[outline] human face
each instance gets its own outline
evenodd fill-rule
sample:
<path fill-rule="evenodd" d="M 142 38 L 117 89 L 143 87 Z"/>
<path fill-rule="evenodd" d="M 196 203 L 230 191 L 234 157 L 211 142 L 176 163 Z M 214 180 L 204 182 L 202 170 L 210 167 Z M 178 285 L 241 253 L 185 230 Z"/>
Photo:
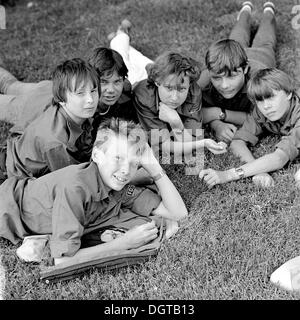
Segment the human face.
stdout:
<path fill-rule="evenodd" d="M 93 160 L 97 163 L 100 174 L 103 181 L 106 186 L 109 190 L 113 190 L 120 191 L 127 184 L 128 184 L 137 171 L 140 161 L 140 155 L 138 154 L 138 150 L 137 145 L 130 145 L 125 137 L 111 137 L 102 147 L 94 151 Z"/>
<path fill-rule="evenodd" d="M 187 97 L 189 89 L 190 84 L 190 80 L 188 76 L 183 76 L 183 82 L 181 82 L 182 77 L 178 76 L 174 74 L 171 74 L 161 81 L 161 83 L 156 83 L 158 89 L 158 93 L 160 101 L 168 106 L 173 109 L 175 109 L 183 104 Z"/>
<path fill-rule="evenodd" d="M 60 103 L 69 116 L 78 124 L 82 124 L 85 120 L 85 119 L 93 117 L 97 107 L 99 98 L 98 88 L 93 86 L 93 85 L 90 81 L 86 84 L 82 83 L 75 91 L 71 91 L 67 90 L 66 95 L 66 102 L 62 102 Z M 75 78 L 72 82 L 73 87 L 75 87 Z"/>
<path fill-rule="evenodd" d="M 288 95 L 285 91 L 281 90 L 280 91 L 274 90 L 273 91 L 274 96 L 270 98 L 266 99 L 262 101 L 256 101 L 257 106 L 258 108 L 265 117 L 271 121 L 276 121 L 280 119 L 287 113 L 290 106 L 290 104 L 291 94 Z"/>
<path fill-rule="evenodd" d="M 101 92 L 100 103 L 109 106 L 114 105 L 119 99 L 122 93 L 124 84 L 124 80 L 122 76 L 118 75 L 119 74 L 115 71 L 111 74 L 104 74 L 100 79 L 101 88 Z"/>
<path fill-rule="evenodd" d="M 241 89 L 244 85 L 245 81 L 245 74 L 247 73 L 247 69 L 246 67 L 244 71 L 242 68 L 237 68 L 237 70 L 236 71 L 232 71 L 230 76 L 225 73 L 225 72 L 218 74 L 211 71 L 210 72 L 211 82 L 217 91 L 226 99 L 230 99 L 234 97 Z"/>

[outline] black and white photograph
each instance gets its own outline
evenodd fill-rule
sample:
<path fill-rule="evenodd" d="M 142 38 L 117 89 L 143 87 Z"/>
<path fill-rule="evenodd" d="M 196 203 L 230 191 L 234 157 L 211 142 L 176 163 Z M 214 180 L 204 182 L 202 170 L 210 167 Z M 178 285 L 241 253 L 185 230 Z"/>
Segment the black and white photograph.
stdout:
<path fill-rule="evenodd" d="M 99 316 L 153 317 L 164 316 L 201 319 L 201 301 L 217 301 L 300 300 L 300 0 L 227 0 L 1 0 L 0 5 L 0 300 L 16 301 L 91 300 L 100 302 Z"/>

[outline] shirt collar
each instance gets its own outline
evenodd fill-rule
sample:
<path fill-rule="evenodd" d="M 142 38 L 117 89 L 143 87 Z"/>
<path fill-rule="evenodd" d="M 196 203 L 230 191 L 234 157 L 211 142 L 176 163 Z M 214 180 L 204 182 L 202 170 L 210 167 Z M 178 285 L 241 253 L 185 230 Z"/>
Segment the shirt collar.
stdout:
<path fill-rule="evenodd" d="M 67 113 L 62 106 L 61 108 L 60 106 L 58 111 L 63 115 L 66 120 L 67 126 L 69 130 L 70 134 L 68 143 L 69 142 L 71 145 L 75 145 L 76 142 L 79 137 L 87 126 L 89 127 L 92 126 L 93 119 L 90 118 L 85 120 L 81 125 L 77 124 Z"/>
<path fill-rule="evenodd" d="M 290 100 L 290 106 L 288 110 L 284 116 L 280 119 L 278 121 L 279 123 L 284 124 L 290 120 L 291 119 L 291 115 L 294 111 L 294 109 L 299 102 L 299 98 L 294 92 Z"/>
<path fill-rule="evenodd" d="M 91 161 L 90 167 L 92 175 L 95 177 L 96 177 L 97 183 L 97 190 L 94 196 L 95 196 L 96 200 L 100 201 L 105 199 L 108 198 L 109 198 L 109 193 L 101 177 L 97 164 L 93 161 Z"/>

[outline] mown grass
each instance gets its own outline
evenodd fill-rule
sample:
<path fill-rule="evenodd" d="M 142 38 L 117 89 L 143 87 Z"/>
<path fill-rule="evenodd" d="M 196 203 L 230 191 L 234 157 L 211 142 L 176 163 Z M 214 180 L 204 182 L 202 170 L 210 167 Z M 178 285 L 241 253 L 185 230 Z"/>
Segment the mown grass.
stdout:
<path fill-rule="evenodd" d="M 299 218 L 299 193 L 293 183 L 293 174 L 296 169 L 298 160 L 273 174 L 276 183 L 275 187 L 267 190 L 259 189 L 248 179 L 216 187 L 210 190 L 195 176 L 185 176 L 183 165 L 164 166 L 182 195 L 189 210 L 189 215 L 183 222 L 180 230 L 173 239 L 164 243 L 158 256 L 142 265 L 106 272 L 92 270 L 71 281 L 47 285 L 39 281 L 39 265 L 23 263 L 15 255 L 15 247 L 5 240 L 0 240 L 2 263 L 6 270 L 5 299 L 224 299 L 300 299 L 300 294 L 290 294 L 271 285 L 269 279 L 272 272 L 287 260 L 299 254 L 300 223 Z M 152 59 L 165 49 L 175 49 L 196 58 L 203 63 L 204 54 L 211 42 L 228 35 L 234 23 L 239 6 L 238 1 L 170 0 L 130 0 L 124 1 L 70 0 L 37 1 L 31 8 L 27 8 L 28 1 L 19 0 L 16 8 L 7 8 L 7 30 L 0 30 L 1 49 L 5 52 L 8 68 L 19 78 L 25 81 L 36 81 L 48 78 L 53 67 L 64 59 L 77 56 L 85 57 L 90 48 L 100 45 L 108 45 L 105 35 L 115 30 L 119 22 L 126 17 L 134 23 L 132 44 Z M 277 1 L 278 13 L 278 43 L 277 58 L 279 67 L 292 74 L 295 68 L 296 32 L 291 26 L 291 10 L 296 1 L 288 0 Z M 215 156 L 206 152 L 205 166 L 220 169 L 228 168 L 240 163 L 231 153 Z M 257 156 L 271 150 L 276 141 L 277 137 L 267 137 L 254 151 Z M 260 18 L 263 1 L 253 1 L 257 8 L 254 17 L 254 32 Z M 2 141 L 7 137 L 9 124 L 0 123 L 0 136 Z"/>

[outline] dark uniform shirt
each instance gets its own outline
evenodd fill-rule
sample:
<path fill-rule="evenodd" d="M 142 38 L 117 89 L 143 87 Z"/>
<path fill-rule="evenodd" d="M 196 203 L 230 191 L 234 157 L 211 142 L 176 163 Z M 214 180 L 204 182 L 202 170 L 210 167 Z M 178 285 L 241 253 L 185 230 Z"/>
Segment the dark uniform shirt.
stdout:
<path fill-rule="evenodd" d="M 280 119 L 273 122 L 268 119 L 261 113 L 257 107 L 255 107 L 252 113 L 247 116 L 243 125 L 235 134 L 233 140 L 242 140 L 254 146 L 259 140 L 259 136 L 265 132 L 273 133 L 282 136 L 280 141 L 274 146 L 285 152 L 291 161 L 295 159 L 298 156 L 300 147 L 300 107 L 299 98 L 295 93 L 291 99 L 290 107 L 287 113 Z"/>
<path fill-rule="evenodd" d="M 26 128 L 23 134 L 8 139 L 7 144 L 7 155 L 6 164 L 8 176 L 29 177 L 38 177 L 50 172 L 64 167 L 73 164 L 89 161 L 91 154 L 93 144 L 92 131 L 93 128 L 91 119 L 87 119 L 81 126 L 75 123 L 67 114 L 63 108 L 51 106 L 39 116 L 29 125 Z"/>
<path fill-rule="evenodd" d="M 129 185 L 125 186 L 121 191 L 108 191 L 102 180 L 96 163 L 92 162 L 74 165 L 61 169 L 36 179 L 18 179 L 14 177 L 7 179 L 0 187 L 0 236 L 6 238 L 15 243 L 18 239 L 30 234 L 52 234 L 50 241 L 51 253 L 53 257 L 72 256 L 77 252 L 81 245 L 81 237 L 85 234 L 107 226 L 116 226 L 129 229 L 136 224 L 136 219 L 140 219 L 139 224 L 150 222 L 149 214 L 156 209 L 161 201 L 161 196 L 147 188 L 140 188 Z"/>
<path fill-rule="evenodd" d="M 165 140 L 169 139 L 170 135 L 169 131 L 171 130 L 169 124 L 159 119 L 159 99 L 157 87 L 149 84 L 147 79 L 146 79 L 139 82 L 134 89 L 134 105 L 137 111 L 138 118 L 144 129 L 148 132 L 150 141 L 154 140 L 152 134 L 150 134 L 152 129 L 157 129 L 161 131 L 160 136 L 160 142 L 164 142 Z M 202 96 L 200 87 L 195 83 L 190 85 L 187 97 L 184 103 L 176 109 L 186 129 L 192 129 L 195 135 L 196 130 L 202 128 L 202 122 L 203 118 L 201 108 L 201 100 Z"/>
<path fill-rule="evenodd" d="M 97 130 L 101 122 L 105 119 L 113 117 L 117 117 L 122 118 L 128 121 L 133 121 L 138 124 L 138 119 L 136 111 L 133 104 L 132 90 L 130 82 L 125 78 L 123 91 L 118 101 L 114 105 L 110 106 L 105 106 L 104 110 L 98 106 L 97 110 L 93 118 L 95 120 L 93 121 L 94 131 L 93 136 L 97 137 L 96 136 Z"/>
<path fill-rule="evenodd" d="M 253 109 L 253 106 L 247 95 L 247 81 L 251 74 L 256 71 L 260 69 L 266 68 L 266 65 L 257 60 L 249 59 L 249 64 L 250 68 L 245 78 L 245 82 L 242 88 L 233 98 L 229 99 L 224 98 L 215 88 L 212 84 L 210 80 L 210 76 L 208 70 L 206 69 L 202 71 L 200 78 L 198 81 L 199 86 L 202 88 L 202 98 L 203 108 L 215 107 L 224 108 L 225 110 L 238 111 L 242 111 L 248 113 Z"/>

